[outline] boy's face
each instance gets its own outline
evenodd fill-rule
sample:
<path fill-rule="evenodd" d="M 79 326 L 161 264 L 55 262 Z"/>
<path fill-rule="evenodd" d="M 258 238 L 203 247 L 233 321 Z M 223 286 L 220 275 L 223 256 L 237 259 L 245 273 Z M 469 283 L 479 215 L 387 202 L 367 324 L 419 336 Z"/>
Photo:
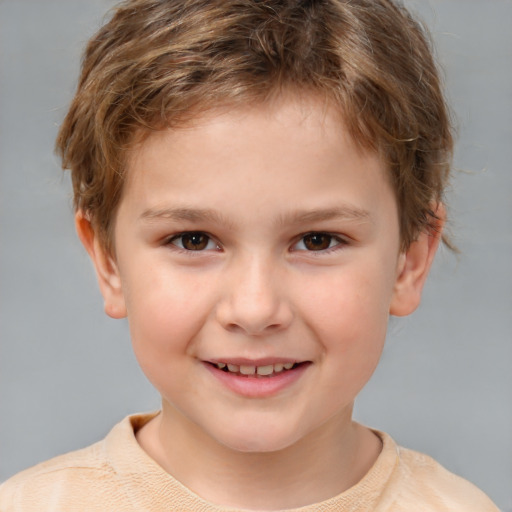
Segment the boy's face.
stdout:
<path fill-rule="evenodd" d="M 190 128 L 157 132 L 134 150 L 128 166 L 128 177 L 115 222 L 115 262 L 103 254 L 97 240 L 89 248 L 97 265 L 107 312 L 115 317 L 128 316 L 135 353 L 145 373 L 163 397 L 163 422 L 240 451 L 273 451 L 349 422 L 354 398 L 369 379 L 376 366 L 383 347 L 389 314 L 405 314 L 415 309 L 431 253 L 431 243 L 424 242 L 425 270 L 416 255 L 400 254 L 397 204 L 382 161 L 375 155 L 358 151 L 336 113 L 319 102 L 286 96 L 271 104 L 225 112 L 199 119 Z"/>

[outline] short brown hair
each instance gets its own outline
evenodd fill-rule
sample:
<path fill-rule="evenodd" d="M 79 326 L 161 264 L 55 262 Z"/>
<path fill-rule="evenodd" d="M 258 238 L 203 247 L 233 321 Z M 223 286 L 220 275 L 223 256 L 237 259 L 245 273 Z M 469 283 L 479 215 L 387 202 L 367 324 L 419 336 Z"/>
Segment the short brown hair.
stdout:
<path fill-rule="evenodd" d="M 340 107 L 354 141 L 363 147 L 380 152 L 387 161 L 398 204 L 402 247 L 407 248 L 421 230 L 429 229 L 435 216 L 432 206 L 441 200 L 450 170 L 453 145 L 451 125 L 428 35 L 403 6 L 389 0 L 127 0 L 118 5 L 108 22 L 89 40 L 83 59 L 78 89 L 59 133 L 56 146 L 64 168 L 71 169 L 76 208 L 85 211 L 107 248 L 111 249 L 111 229 L 123 188 L 126 152 L 138 136 L 179 124 L 217 105 L 265 101 L 271 94 L 291 88 L 299 91 L 320 93 Z"/>

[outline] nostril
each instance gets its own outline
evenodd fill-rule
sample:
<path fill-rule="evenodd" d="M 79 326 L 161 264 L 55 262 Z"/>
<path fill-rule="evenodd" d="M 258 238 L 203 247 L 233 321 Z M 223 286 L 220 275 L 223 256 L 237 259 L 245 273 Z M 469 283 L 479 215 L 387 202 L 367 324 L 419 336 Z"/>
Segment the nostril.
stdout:
<path fill-rule="evenodd" d="M 286 299 L 278 294 L 267 295 L 251 293 L 245 287 L 241 290 L 237 287 L 231 293 L 221 299 L 216 308 L 216 318 L 223 328 L 231 332 L 241 332 L 251 336 L 258 336 L 275 332 L 289 326 L 293 316 L 290 305 Z"/>
<path fill-rule="evenodd" d="M 254 326 L 246 324 L 244 325 L 240 325 L 236 323 L 230 323 L 225 325 L 225 329 L 230 332 L 236 333 L 237 332 L 243 333 L 249 336 L 256 337 L 267 335 L 281 330 L 283 326 L 277 323 L 265 326 L 261 328 L 258 326 Z"/>

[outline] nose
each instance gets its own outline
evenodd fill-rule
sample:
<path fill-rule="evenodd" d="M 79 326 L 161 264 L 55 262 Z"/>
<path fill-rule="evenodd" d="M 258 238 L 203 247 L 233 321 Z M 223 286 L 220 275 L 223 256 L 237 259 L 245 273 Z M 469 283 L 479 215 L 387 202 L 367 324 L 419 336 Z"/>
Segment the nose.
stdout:
<path fill-rule="evenodd" d="M 285 287 L 279 271 L 271 262 L 267 262 L 255 255 L 252 255 L 237 264 L 225 277 L 222 284 L 222 297 L 218 303 L 216 312 L 219 323 L 226 329 L 230 331 L 239 331 L 251 336 L 261 336 L 280 331 L 287 328 L 291 323 L 293 316 L 291 305 L 287 297 Z"/>

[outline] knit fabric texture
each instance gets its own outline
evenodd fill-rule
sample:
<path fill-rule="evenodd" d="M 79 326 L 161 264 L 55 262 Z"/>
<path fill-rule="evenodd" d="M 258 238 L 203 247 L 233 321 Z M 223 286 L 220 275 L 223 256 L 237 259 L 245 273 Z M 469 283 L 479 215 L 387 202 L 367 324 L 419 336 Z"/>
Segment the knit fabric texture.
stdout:
<path fill-rule="evenodd" d="M 129 416 L 114 427 L 105 439 L 87 448 L 60 456 L 19 473 L 0 486 L 0 512 L 131 512 L 152 511 L 215 512 L 239 510 L 213 504 L 201 498 L 166 472 L 142 450 L 135 437 L 135 432 L 151 419 L 156 413 Z M 342 493 L 325 501 L 288 511 L 349 512 L 499 512 L 486 495 L 469 482 L 449 472 L 428 456 L 397 446 L 388 434 L 376 431 L 383 444 L 382 452 L 366 476 L 354 486 Z"/>

